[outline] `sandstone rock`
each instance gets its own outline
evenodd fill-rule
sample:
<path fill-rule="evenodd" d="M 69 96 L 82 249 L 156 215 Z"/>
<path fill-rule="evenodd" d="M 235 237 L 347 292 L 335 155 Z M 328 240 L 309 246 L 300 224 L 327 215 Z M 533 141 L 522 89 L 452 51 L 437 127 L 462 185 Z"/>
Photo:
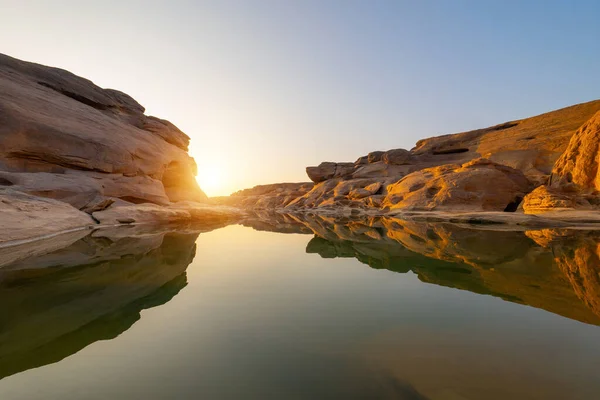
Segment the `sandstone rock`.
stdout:
<path fill-rule="evenodd" d="M 50 198 L 66 202 L 78 209 L 82 209 L 97 202 L 96 199 L 103 194 L 101 185 L 93 179 L 85 176 L 78 176 L 61 174 L 43 173 L 16 173 L 0 171 L 0 186 L 10 187 L 11 189 L 35 196 Z"/>
<path fill-rule="evenodd" d="M 303 182 L 301 183 L 286 183 L 266 185 L 259 185 L 252 188 L 238 191 L 229 196 L 214 198 L 209 199 L 214 204 L 220 204 L 254 210 L 272 210 L 284 207 L 293 200 L 304 195 L 311 190 L 314 186 L 312 182 Z"/>
<path fill-rule="evenodd" d="M 207 198 L 198 187 L 194 178 L 196 167 L 195 162 L 187 153 L 189 138 L 169 122 L 144 115 L 144 108 L 129 96 L 116 90 L 99 88 L 90 81 L 63 70 L 17 60 L 0 54 L 0 135 L 2 142 L 0 149 L 0 169 L 10 172 L 18 172 L 64 174 L 74 173 L 107 182 L 104 195 L 122 198 L 136 198 L 140 201 L 165 204 L 170 201 L 189 200 L 203 201 Z M 47 190 L 55 190 L 47 186 L 60 179 L 55 179 L 46 185 Z"/>
<path fill-rule="evenodd" d="M 524 212 L 530 214 L 542 213 L 550 210 L 567 209 L 573 209 L 578 205 L 578 201 L 574 196 L 566 194 L 558 190 L 550 188 L 546 186 L 540 186 L 525 196 L 523 203 Z M 579 204 L 583 206 L 580 199 Z"/>
<path fill-rule="evenodd" d="M 294 199 L 285 198 L 286 209 L 297 211 L 314 208 L 345 211 L 349 208 L 387 208 L 399 210 L 405 207 L 409 210 L 488 211 L 518 211 L 542 207 L 557 201 L 571 201 L 578 207 L 600 207 L 600 197 L 593 192 L 599 189 L 588 184 L 598 172 L 592 159 L 599 149 L 593 144 L 584 144 L 589 150 L 577 168 L 572 158 L 556 164 L 564 165 L 555 171 L 555 178 L 561 181 L 561 192 L 577 192 L 577 198 L 572 201 L 554 189 L 543 192 L 554 197 L 544 201 L 539 198 L 541 192 L 534 193 L 522 204 L 522 199 L 530 190 L 547 182 L 555 162 L 566 148 L 571 137 L 577 131 L 570 153 L 576 156 L 580 153 L 581 142 L 597 143 L 595 133 L 599 122 L 590 122 L 579 131 L 576 130 L 595 114 L 600 112 L 600 100 L 569 107 L 533 117 L 505 123 L 482 129 L 420 140 L 412 150 L 395 149 L 385 152 L 377 151 L 358 158 L 354 164 L 325 162 L 316 167 L 307 167 L 307 174 L 316 184 L 311 190 Z M 345 184 L 358 179 L 369 179 L 383 183 L 381 194 L 370 194 L 360 185 L 347 189 L 356 183 Z M 590 176 L 578 175 L 577 182 L 566 182 L 575 172 L 560 172 L 579 168 L 582 172 L 587 164 L 592 165 Z M 260 203 L 266 208 L 280 205 L 281 201 L 252 199 L 252 204 Z M 582 185 L 588 188 L 581 193 Z"/>
<path fill-rule="evenodd" d="M 396 183 L 387 187 L 388 193 L 383 203 L 383 207 L 394 209 L 425 210 L 457 210 L 472 211 L 476 210 L 491 211 L 515 211 L 518 205 L 530 188 L 530 183 L 520 171 L 482 159 L 478 159 L 461 165 L 449 165 L 421 170 L 408 175 Z"/>
<path fill-rule="evenodd" d="M 153 204 L 139 204 L 130 206 L 114 207 L 110 207 L 106 210 L 95 212 L 92 215 L 100 224 L 107 225 L 123 223 L 127 224 L 132 223 L 152 223 L 156 224 L 163 223 L 187 221 L 191 221 L 191 215 L 187 210 L 181 209 L 175 209 L 167 207 L 163 207 Z"/>
<path fill-rule="evenodd" d="M 538 213 L 568 209 L 588 209 L 600 208 L 600 198 L 598 194 L 600 189 L 600 174 L 597 160 L 600 149 L 600 112 L 598 112 L 577 131 L 571 139 L 567 148 L 557 161 L 554 167 L 548 186 L 541 186 L 525 197 L 524 207 L 525 213 Z"/>
<path fill-rule="evenodd" d="M 353 163 L 345 163 L 323 162 L 319 166 L 313 167 L 307 167 L 306 170 L 307 174 L 312 181 L 316 183 L 322 182 L 329 179 L 340 178 L 350 176 L 355 167 Z"/>
<path fill-rule="evenodd" d="M 412 158 L 412 154 L 407 150 L 403 149 L 395 149 L 386 151 L 383 155 L 382 159 L 386 164 L 393 165 L 403 165 L 410 164 L 413 162 Z"/>
<path fill-rule="evenodd" d="M 600 152 L 600 112 L 598 112 L 577 131 L 572 137 L 566 150 L 557 161 L 554 167 L 553 172 L 551 185 L 555 187 L 563 187 L 569 184 L 576 185 L 577 189 L 584 191 L 600 190 L 600 172 L 598 162 L 598 155 Z"/>
<path fill-rule="evenodd" d="M 384 153 L 383 151 L 372 151 L 374 152 L 370 152 L 367 157 L 369 163 L 372 163 L 381 161 Z"/>
<path fill-rule="evenodd" d="M 357 159 L 354 164 L 357 165 L 361 165 L 368 164 L 368 156 L 362 156 Z"/>
<path fill-rule="evenodd" d="M 187 201 L 183 201 L 171 205 L 167 207 L 148 203 L 113 207 L 92 214 L 97 221 L 102 224 L 129 224 L 134 223 L 157 224 L 176 222 L 195 222 L 211 224 L 218 222 L 228 221 L 232 221 L 242 216 L 242 212 L 236 208 L 224 206 L 211 205 Z"/>
<path fill-rule="evenodd" d="M 0 218 L 2 229 L 0 229 L 0 243 L 10 241 L 34 238 L 76 228 L 82 228 L 96 224 L 89 215 L 64 202 L 52 199 L 37 197 L 9 189 L 0 189 Z"/>
<path fill-rule="evenodd" d="M 348 195 L 349 199 L 361 199 L 366 197 L 371 196 L 378 192 L 382 186 L 382 182 L 376 182 L 366 186 L 363 188 L 357 188 L 350 191 Z"/>

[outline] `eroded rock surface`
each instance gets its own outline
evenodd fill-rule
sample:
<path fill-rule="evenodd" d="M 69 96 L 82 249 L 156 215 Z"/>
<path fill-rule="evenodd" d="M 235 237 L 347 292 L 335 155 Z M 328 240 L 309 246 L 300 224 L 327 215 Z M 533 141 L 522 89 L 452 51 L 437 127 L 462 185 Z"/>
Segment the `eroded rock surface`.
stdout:
<path fill-rule="evenodd" d="M 600 210 L 600 179 L 598 155 L 600 150 L 600 111 L 583 125 L 572 137 L 567 148 L 555 164 L 548 184 L 537 188 L 525 198 L 524 207 L 525 212 L 532 213 L 541 213 L 549 211 L 578 209 L 583 210 Z"/>
<path fill-rule="evenodd" d="M 274 200 L 272 195 L 256 193 L 248 202 L 238 201 L 238 206 L 251 208 L 258 203 L 263 208 L 284 212 L 365 213 L 382 215 L 400 210 L 414 211 L 467 212 L 513 212 L 515 217 L 524 211 L 530 213 L 559 208 L 572 209 L 593 208 L 600 203 L 600 197 L 595 198 L 596 181 L 600 182 L 595 158 L 599 148 L 600 100 L 580 104 L 533 117 L 504 123 L 492 127 L 420 140 L 412 150 L 398 149 L 372 152 L 357 159 L 354 163 L 324 162 L 319 165 L 305 168 L 308 176 L 314 183 L 314 187 L 294 199 Z"/>
<path fill-rule="evenodd" d="M 137 203 L 147 202 L 161 204 L 182 200 L 205 201 L 206 197 L 195 182 L 196 164 L 187 153 L 189 137 L 168 121 L 144 115 L 144 108 L 131 97 L 119 91 L 100 88 L 90 81 L 63 70 L 22 61 L 0 54 L 0 170 L 16 174 L 0 176 L 0 185 L 18 187 L 29 193 L 64 200 L 82 209 L 93 193 Z M 78 184 L 82 193 L 73 193 Z"/>
<path fill-rule="evenodd" d="M 33 196 L 9 189 L 0 189 L 0 244 L 9 241 L 29 239 L 68 230 L 94 225 L 95 221 L 87 214 L 64 202 L 52 199 Z"/>

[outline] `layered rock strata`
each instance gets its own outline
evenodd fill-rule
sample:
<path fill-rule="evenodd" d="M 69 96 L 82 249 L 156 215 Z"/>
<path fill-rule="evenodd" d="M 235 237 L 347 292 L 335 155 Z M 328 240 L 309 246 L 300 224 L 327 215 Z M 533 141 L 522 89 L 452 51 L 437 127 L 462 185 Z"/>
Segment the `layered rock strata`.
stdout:
<path fill-rule="evenodd" d="M 96 223 L 91 215 L 96 219 L 111 219 L 102 215 L 103 210 L 126 205 L 130 211 L 137 207 L 132 223 L 153 220 L 168 220 L 172 216 L 192 218 L 191 214 L 199 215 L 198 211 L 186 212 L 174 211 L 173 208 L 182 209 L 181 202 L 205 202 L 207 198 L 195 181 L 196 164 L 187 152 L 190 138 L 170 122 L 144 114 L 145 108 L 127 94 L 111 89 L 103 89 L 88 80 L 64 70 L 22 61 L 0 54 L 0 186 L 2 201 L 0 208 L 1 233 L 0 241 L 37 236 L 64 229 Z M 151 215 L 144 217 L 143 212 L 149 210 Z M 111 210 L 112 214 L 125 212 Z"/>

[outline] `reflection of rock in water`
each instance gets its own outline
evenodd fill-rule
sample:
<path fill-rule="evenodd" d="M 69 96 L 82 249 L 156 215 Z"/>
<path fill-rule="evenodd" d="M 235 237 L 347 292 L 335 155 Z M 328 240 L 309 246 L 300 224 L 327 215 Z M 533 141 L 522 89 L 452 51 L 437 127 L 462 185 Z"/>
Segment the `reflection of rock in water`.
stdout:
<path fill-rule="evenodd" d="M 185 270 L 194 257 L 197 234 L 160 233 L 126 237 L 112 236 L 110 232 L 86 237 L 68 247 L 39 257 L 27 259 L 0 269 L 0 378 L 32 368 L 59 361 L 96 341 L 114 338 L 126 330 L 139 319 L 141 310 L 166 303 L 182 289 L 187 283 Z"/>
<path fill-rule="evenodd" d="M 578 298 L 590 308 L 596 315 L 600 315 L 600 232 L 595 231 L 585 232 L 549 229 L 529 234 L 532 238 L 542 245 L 551 249 L 555 257 L 555 262 L 567 278 Z"/>
<path fill-rule="evenodd" d="M 394 218 L 370 218 L 358 220 L 312 215 L 285 216 L 285 228 L 290 231 L 292 218 L 298 226 L 309 227 L 315 236 L 307 245 L 307 253 L 316 253 L 325 258 L 342 257 L 352 257 L 374 268 L 389 270 L 402 273 L 412 271 L 424 282 L 500 297 L 506 300 L 539 308 L 573 319 L 600 326 L 600 253 L 599 249 L 600 234 L 572 230 L 514 231 L 492 230 L 488 227 L 462 226 L 445 223 L 428 223 L 402 220 Z M 271 222 L 271 227 L 276 227 L 278 223 Z"/>

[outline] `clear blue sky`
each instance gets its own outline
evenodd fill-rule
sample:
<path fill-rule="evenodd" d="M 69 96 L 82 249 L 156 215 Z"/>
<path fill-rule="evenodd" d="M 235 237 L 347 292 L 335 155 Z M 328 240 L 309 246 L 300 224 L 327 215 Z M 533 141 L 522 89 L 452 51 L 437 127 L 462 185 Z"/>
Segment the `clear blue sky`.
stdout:
<path fill-rule="evenodd" d="M 90 79 L 102 86 L 122 90 L 140 101 L 150 114 L 169 119 L 192 137 L 192 153 L 200 167 L 200 182 L 211 196 L 262 183 L 306 180 L 304 167 L 324 160 L 351 161 L 370 151 L 401 147 L 410 149 L 419 138 L 482 127 L 600 98 L 600 1 L 450 1 L 307 0 L 119 1 L 0 1 L 0 52 L 28 60 L 61 67 Z"/>

